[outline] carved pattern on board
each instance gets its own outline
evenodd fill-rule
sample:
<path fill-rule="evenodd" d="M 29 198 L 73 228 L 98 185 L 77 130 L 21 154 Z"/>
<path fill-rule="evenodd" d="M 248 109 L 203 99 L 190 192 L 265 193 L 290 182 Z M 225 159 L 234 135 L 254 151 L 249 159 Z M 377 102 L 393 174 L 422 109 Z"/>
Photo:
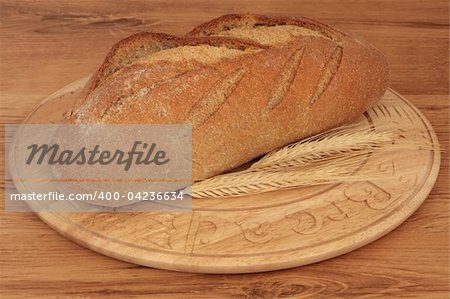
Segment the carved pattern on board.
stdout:
<path fill-rule="evenodd" d="M 337 201 L 333 201 L 331 204 L 334 208 L 332 212 L 327 215 L 327 217 L 331 220 L 337 221 L 341 221 L 347 218 L 350 218 L 350 214 L 351 215 L 348 211 L 348 206 L 345 206 L 345 208 Z"/>
<path fill-rule="evenodd" d="M 384 189 L 369 181 L 365 182 L 358 182 L 351 185 L 353 187 L 344 189 L 344 195 L 350 200 L 357 202 L 365 202 L 369 208 L 377 210 L 382 210 L 386 208 L 392 201 L 392 195 Z"/>
<path fill-rule="evenodd" d="M 203 215 L 197 212 L 193 212 L 190 221 L 189 228 L 187 233 L 186 242 L 184 249 L 184 253 L 192 253 L 196 250 L 219 241 L 223 235 L 226 226 L 223 220 L 216 217 L 212 216 Z"/>
<path fill-rule="evenodd" d="M 174 246 L 173 242 L 174 236 L 186 236 L 183 243 L 184 253 L 194 253 L 197 249 L 202 249 L 211 244 L 220 243 L 226 229 L 233 225 L 237 225 L 242 236 L 248 243 L 263 245 L 275 240 L 287 230 L 291 230 L 298 235 L 313 235 L 318 233 L 325 227 L 329 228 L 332 223 L 346 221 L 353 217 L 361 216 L 360 209 L 354 203 L 364 203 L 367 208 L 374 210 L 382 211 L 400 197 L 393 198 L 389 192 L 370 181 L 349 184 L 343 188 L 341 197 L 316 207 L 292 212 L 279 221 L 283 225 L 276 225 L 268 220 L 252 218 L 239 218 L 231 224 L 224 219 L 209 215 L 204 215 L 199 212 L 193 212 L 189 218 L 188 230 L 177 230 L 175 223 L 177 219 L 189 217 L 183 214 L 163 213 L 156 213 L 147 218 L 145 227 L 137 228 L 131 232 L 137 234 L 148 243 L 163 249 L 179 251 Z M 100 213 L 88 219 L 91 224 L 104 231 L 108 230 L 112 227 L 121 225 L 122 221 L 115 214 L 107 213 Z M 400 184 L 404 184 L 407 188 L 416 182 L 417 178 L 411 178 L 407 176 L 396 177 Z M 378 167 L 384 172 L 393 173 L 394 163 L 390 162 Z"/>
<path fill-rule="evenodd" d="M 117 229 L 118 227 L 123 226 L 123 220 L 119 217 L 120 215 L 114 213 L 102 212 L 100 213 L 88 213 L 86 219 L 84 220 L 86 224 L 95 229 L 104 232 L 113 229 Z"/>
<path fill-rule="evenodd" d="M 270 221 L 260 220 L 262 221 L 243 219 L 239 219 L 235 221 L 235 224 L 239 226 L 241 230 L 243 238 L 251 243 L 258 244 L 264 244 L 270 242 L 274 237 L 275 229 Z"/>
<path fill-rule="evenodd" d="M 377 167 L 377 170 L 382 173 L 393 176 L 396 174 L 395 163 L 393 160 L 389 160 L 389 161 L 380 162 Z"/>
<path fill-rule="evenodd" d="M 162 249 L 180 251 L 180 245 L 185 254 L 193 253 L 197 250 L 205 249 L 209 245 L 213 245 L 222 242 L 225 231 L 229 229 L 236 231 L 232 226 L 236 225 L 244 240 L 251 244 L 264 245 L 274 241 L 280 236 L 286 233 L 286 230 L 295 232 L 299 236 L 315 235 L 325 228 L 330 229 L 333 222 L 349 221 L 352 217 L 361 217 L 361 206 L 354 206 L 362 204 L 373 211 L 383 211 L 387 208 L 401 196 L 393 197 L 391 193 L 373 182 L 365 181 L 343 185 L 340 196 L 317 206 L 313 208 L 302 209 L 288 213 L 281 219 L 272 222 L 263 218 L 251 217 L 239 218 L 233 222 L 229 222 L 225 219 L 195 211 L 191 214 L 155 213 L 146 219 L 145 227 L 136 228 L 129 233 L 138 235 L 147 242 Z M 417 183 L 417 177 L 410 177 L 406 175 L 396 175 L 395 165 L 394 161 L 386 161 L 376 166 L 379 171 L 385 173 L 398 181 L 397 186 L 403 185 L 403 189 L 407 190 Z M 88 218 L 89 223 L 97 228 L 105 231 L 121 225 L 120 214 L 99 213 L 92 217 Z M 182 229 L 177 230 L 176 220 L 180 220 Z M 174 246 L 173 238 L 178 240 L 179 246 Z M 185 219 L 189 218 L 188 225 L 181 219 Z"/>
<path fill-rule="evenodd" d="M 295 225 L 293 225 L 291 229 L 295 232 L 302 235 L 307 235 L 314 234 L 321 230 L 323 223 L 322 216 L 319 215 L 313 212 L 307 211 L 300 211 L 295 213 L 287 215 L 285 218 L 290 219 L 295 219 L 296 221 Z"/>
<path fill-rule="evenodd" d="M 143 239 L 159 247 L 167 249 L 173 249 L 171 239 L 176 230 L 174 223 L 175 216 L 171 213 L 161 213 L 148 218 L 148 222 L 140 234 Z"/>

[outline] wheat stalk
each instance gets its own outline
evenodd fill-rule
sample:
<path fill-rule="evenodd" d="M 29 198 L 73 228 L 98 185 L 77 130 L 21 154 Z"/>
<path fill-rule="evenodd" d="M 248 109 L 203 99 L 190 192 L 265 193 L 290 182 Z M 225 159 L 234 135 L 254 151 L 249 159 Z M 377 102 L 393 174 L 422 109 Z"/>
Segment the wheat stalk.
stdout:
<path fill-rule="evenodd" d="M 354 177 L 346 171 L 342 171 L 342 167 L 332 167 L 325 165 L 306 169 L 302 171 L 269 171 L 263 170 L 252 172 L 239 172 L 221 175 L 194 184 L 193 189 L 192 196 L 197 198 L 210 197 L 237 196 L 298 187 L 308 185 L 316 185 L 330 182 L 347 181 L 354 179 Z"/>
<path fill-rule="evenodd" d="M 379 153 L 388 154 L 395 150 L 416 149 L 432 149 L 426 140 L 415 138 L 416 134 L 415 127 L 403 128 L 398 132 L 378 126 L 376 130 L 367 127 L 367 124 L 361 121 L 354 124 L 344 126 L 316 135 L 267 154 L 248 168 L 244 170 L 225 174 L 194 183 L 192 187 L 192 196 L 198 198 L 232 196 L 238 196 L 299 187 L 322 184 L 377 179 L 381 175 L 371 172 L 358 172 L 365 158 L 372 154 Z M 400 136 L 408 135 L 413 140 L 405 142 L 396 142 Z"/>
<path fill-rule="evenodd" d="M 249 167 L 253 170 L 270 168 L 271 169 L 280 169 L 295 166 L 297 167 L 344 156 L 364 156 L 370 153 L 384 144 L 392 142 L 394 135 L 392 132 L 384 132 L 380 133 L 368 131 L 368 132 L 361 131 L 350 134 L 347 132 L 344 134 L 336 134 L 332 133 L 324 138 L 316 139 L 310 139 L 299 142 L 268 154 Z"/>

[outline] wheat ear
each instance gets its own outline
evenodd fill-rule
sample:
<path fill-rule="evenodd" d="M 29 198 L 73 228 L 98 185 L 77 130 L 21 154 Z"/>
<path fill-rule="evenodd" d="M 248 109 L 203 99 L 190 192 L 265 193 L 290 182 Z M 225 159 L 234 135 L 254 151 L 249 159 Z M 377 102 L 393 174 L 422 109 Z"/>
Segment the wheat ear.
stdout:
<path fill-rule="evenodd" d="M 371 155 L 377 153 L 389 154 L 395 150 L 416 149 L 432 149 L 427 141 L 416 137 L 416 128 L 404 128 L 400 131 L 393 131 L 377 125 L 377 130 L 372 129 L 362 122 L 353 124 L 344 126 L 317 135 L 287 146 L 266 155 L 246 169 L 221 175 L 194 183 L 192 187 L 192 196 L 197 198 L 235 196 L 240 196 L 277 190 L 322 184 L 365 180 L 378 178 L 379 174 L 358 171 L 365 159 Z M 396 140 L 404 140 L 405 135 L 409 136 L 412 141 L 404 142 L 397 142 Z"/>

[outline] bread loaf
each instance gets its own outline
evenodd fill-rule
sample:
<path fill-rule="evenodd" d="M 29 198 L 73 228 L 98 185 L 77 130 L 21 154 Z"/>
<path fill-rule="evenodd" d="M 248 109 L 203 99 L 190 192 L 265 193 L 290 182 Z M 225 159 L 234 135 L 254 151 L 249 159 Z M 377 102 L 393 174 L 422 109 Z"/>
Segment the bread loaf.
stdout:
<path fill-rule="evenodd" d="M 387 87 L 388 66 L 382 54 L 369 45 L 326 25 L 308 19 L 274 18 L 252 15 L 228 15 L 201 25 L 184 37 L 177 37 L 161 34 L 143 33 L 132 36 L 120 42 L 112 48 L 104 62 L 85 87 L 83 95 L 69 121 L 76 123 L 171 123 L 192 123 L 193 145 L 193 180 L 200 180 L 228 171 L 252 159 L 282 146 L 354 120 L 382 96 Z"/>

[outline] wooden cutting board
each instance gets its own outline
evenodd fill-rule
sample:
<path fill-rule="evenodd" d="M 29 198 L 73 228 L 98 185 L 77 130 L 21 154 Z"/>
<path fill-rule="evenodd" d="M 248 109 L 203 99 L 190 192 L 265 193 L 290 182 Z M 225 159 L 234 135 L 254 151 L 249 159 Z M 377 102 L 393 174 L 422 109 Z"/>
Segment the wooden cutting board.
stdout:
<path fill-rule="evenodd" d="M 85 213 L 39 212 L 38 216 L 51 227 L 66 237 L 97 252 L 122 260 L 146 266 L 180 271 L 212 273 L 240 273 L 276 270 L 308 264 L 338 256 L 363 246 L 385 235 L 406 220 L 423 202 L 431 190 L 438 174 L 440 163 L 439 145 L 433 129 L 423 115 L 410 103 L 392 90 L 388 90 L 381 102 L 364 114 L 367 124 L 376 128 L 381 123 L 387 123 L 395 129 L 400 129 L 405 126 L 416 126 L 420 138 L 430 141 L 434 150 L 412 150 L 385 156 L 371 155 L 363 166 L 380 174 L 385 178 L 369 181 L 308 187 L 236 198 L 206 199 L 193 199 L 193 212 L 111 213 Z M 70 108 L 87 79 L 83 79 L 69 85 L 52 95 L 39 105 L 26 119 L 24 123 L 59 123 Z M 18 192 L 31 192 L 24 183 L 15 183 Z M 12 173 L 15 165 L 10 165 Z"/>

